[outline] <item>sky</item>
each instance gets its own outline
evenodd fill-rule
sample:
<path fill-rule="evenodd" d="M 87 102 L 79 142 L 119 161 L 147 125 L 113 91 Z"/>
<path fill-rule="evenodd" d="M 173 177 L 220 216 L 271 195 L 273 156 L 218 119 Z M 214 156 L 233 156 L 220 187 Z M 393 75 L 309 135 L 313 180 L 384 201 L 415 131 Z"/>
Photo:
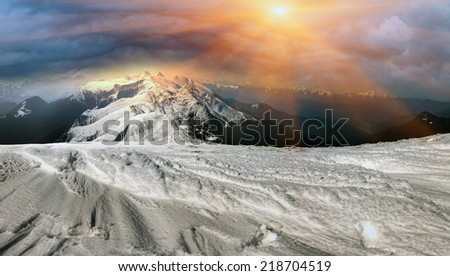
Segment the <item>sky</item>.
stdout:
<path fill-rule="evenodd" d="M 88 80 L 106 79 L 146 71 L 156 73 L 161 70 L 166 76 L 183 75 L 202 80 L 237 82 L 252 81 L 275 87 L 311 87 L 349 93 L 373 90 L 387 92 L 399 96 L 450 100 L 450 0 L 279 0 L 169 0 L 1 0 L 0 6 L 0 88 L 9 85 L 49 98 L 67 94 Z"/>

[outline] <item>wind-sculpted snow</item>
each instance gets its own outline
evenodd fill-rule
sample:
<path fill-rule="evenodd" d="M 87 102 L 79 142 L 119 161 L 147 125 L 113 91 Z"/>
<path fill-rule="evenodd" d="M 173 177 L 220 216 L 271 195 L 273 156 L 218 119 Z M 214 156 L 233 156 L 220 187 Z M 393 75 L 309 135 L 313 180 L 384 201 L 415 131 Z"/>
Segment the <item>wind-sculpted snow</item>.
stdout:
<path fill-rule="evenodd" d="M 0 147 L 0 253 L 6 255 L 267 255 L 450 255 L 450 135 L 444 135 L 408 141 L 346 148 L 288 149 L 215 145 L 117 146 L 111 147 L 97 143 L 87 144 L 61 144 Z"/>

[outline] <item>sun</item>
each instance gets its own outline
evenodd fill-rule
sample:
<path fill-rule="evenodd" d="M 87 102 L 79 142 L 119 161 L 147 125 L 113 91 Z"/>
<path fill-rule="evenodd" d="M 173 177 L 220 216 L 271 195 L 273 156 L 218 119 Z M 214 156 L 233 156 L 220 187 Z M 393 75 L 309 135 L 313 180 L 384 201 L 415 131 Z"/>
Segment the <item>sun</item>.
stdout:
<path fill-rule="evenodd" d="M 287 8 L 280 6 L 276 6 L 278 7 L 274 7 L 272 10 L 272 13 L 278 15 L 283 15 L 287 14 L 288 11 Z"/>
<path fill-rule="evenodd" d="M 282 30 L 286 32 L 286 28 L 291 29 L 297 26 L 297 22 L 296 22 L 298 18 L 297 14 L 297 10 L 295 6 L 285 4 L 277 3 L 279 4 L 269 5 L 264 8 L 264 13 L 260 14 L 260 18 L 259 23 L 269 28 L 275 28 L 273 27 L 279 28 L 281 25 L 284 29 Z M 279 33 L 281 30 L 278 30 Z"/>

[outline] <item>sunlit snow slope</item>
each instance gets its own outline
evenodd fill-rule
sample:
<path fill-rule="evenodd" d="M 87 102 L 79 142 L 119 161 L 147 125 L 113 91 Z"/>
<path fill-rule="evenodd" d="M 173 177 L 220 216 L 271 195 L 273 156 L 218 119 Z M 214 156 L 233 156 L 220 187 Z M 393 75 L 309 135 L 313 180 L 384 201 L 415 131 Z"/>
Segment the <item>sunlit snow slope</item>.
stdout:
<path fill-rule="evenodd" d="M 204 134 L 195 129 L 192 124 L 185 124 L 186 121 L 197 120 L 204 123 L 213 119 L 237 123 L 250 117 L 234 109 L 216 97 L 210 90 L 199 83 L 187 78 L 178 76 L 171 80 L 165 78 L 161 73 L 154 77 L 147 73 L 130 79 L 123 83 L 117 83 L 105 81 L 89 83 L 74 95 L 72 99 L 82 102 L 89 100 L 97 102 L 99 107 L 84 112 L 81 117 L 68 132 L 68 141 L 76 142 L 95 141 L 120 141 L 125 140 L 137 141 L 141 140 L 154 141 L 174 140 L 174 135 L 184 140 L 189 140 L 200 135 L 210 140 L 217 138 L 212 134 Z M 105 133 L 105 126 L 115 134 Z M 143 129 L 139 128 L 136 122 L 141 123 Z M 130 117 L 127 121 L 125 113 Z M 113 126 L 112 122 L 118 124 Z"/>
<path fill-rule="evenodd" d="M 213 145 L 179 146 L 130 146 L 110 147 L 97 144 L 61 144 L 0 147 L 0 254 L 7 255 L 171 255 L 175 254 L 210 255 L 316 255 L 325 254 L 348 255 L 450 255 L 450 135 L 422 139 L 357 147 L 317 149 L 285 149 Z"/>

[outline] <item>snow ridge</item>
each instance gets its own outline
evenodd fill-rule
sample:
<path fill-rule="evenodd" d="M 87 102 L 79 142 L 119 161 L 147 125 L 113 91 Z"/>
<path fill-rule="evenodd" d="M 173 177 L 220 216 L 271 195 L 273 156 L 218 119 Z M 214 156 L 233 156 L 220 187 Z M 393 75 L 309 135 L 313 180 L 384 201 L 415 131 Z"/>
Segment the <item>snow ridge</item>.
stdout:
<path fill-rule="evenodd" d="M 76 142 L 89 141 L 122 140 L 126 135 L 132 141 L 140 138 L 142 131 L 136 124 L 126 123 L 124 114 L 130 114 L 129 121 L 142 123 L 147 129 L 151 129 L 154 137 L 150 137 L 148 133 L 144 134 L 147 139 L 154 140 L 167 138 L 172 139 L 175 133 L 186 139 L 195 138 L 197 134 L 190 124 L 184 130 L 179 123 L 195 119 L 205 122 L 211 119 L 218 119 L 228 122 L 238 122 L 252 117 L 232 108 L 219 99 L 206 87 L 188 78 L 177 76 L 172 80 L 166 79 L 162 73 L 155 76 L 146 73 L 136 77 L 130 77 L 122 81 L 109 82 L 105 87 L 103 80 L 101 84 L 95 83 L 88 84 L 72 97 L 75 101 L 92 101 L 96 103 L 98 108 L 86 111 L 68 133 L 68 140 Z M 104 131 L 104 123 L 112 121 L 118 122 L 116 126 L 111 126 L 111 129 L 121 134 L 113 137 Z M 164 122 L 171 122 L 166 130 L 162 129 Z M 158 130 L 155 126 L 162 126 Z"/>
<path fill-rule="evenodd" d="M 31 110 L 26 109 L 26 102 L 24 102 L 26 101 L 22 102 L 21 107 L 19 108 L 14 116 L 15 118 L 24 117 L 30 114 L 31 114 Z"/>

